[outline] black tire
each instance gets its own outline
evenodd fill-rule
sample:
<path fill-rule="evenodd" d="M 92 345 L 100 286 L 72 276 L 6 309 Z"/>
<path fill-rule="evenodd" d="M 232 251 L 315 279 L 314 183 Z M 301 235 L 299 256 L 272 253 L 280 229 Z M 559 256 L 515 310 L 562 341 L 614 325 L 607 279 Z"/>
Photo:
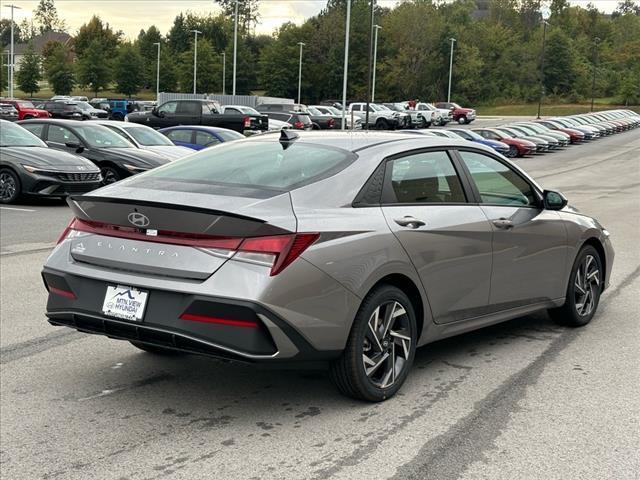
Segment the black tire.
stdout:
<path fill-rule="evenodd" d="M 312 126 L 312 130 L 320 130 L 321 128 L 317 123 L 313 123 Z"/>
<path fill-rule="evenodd" d="M 461 125 L 463 125 L 467 123 L 467 117 L 464 115 L 463 115 L 458 118 L 458 123 Z"/>
<path fill-rule="evenodd" d="M 592 319 L 597 309 L 602 289 L 602 284 L 604 273 L 600 256 L 596 249 L 590 245 L 586 245 L 581 249 L 576 258 L 571 272 L 564 305 L 561 307 L 548 310 L 550 317 L 558 324 L 571 327 L 580 327 L 588 324 Z M 595 278 L 591 276 L 593 269 L 597 269 Z"/>
<path fill-rule="evenodd" d="M 389 125 L 386 119 L 382 118 L 381 118 L 377 120 L 375 124 L 376 129 L 381 130 L 385 130 L 389 129 Z"/>
<path fill-rule="evenodd" d="M 424 117 L 421 117 L 421 121 L 419 129 L 420 128 L 425 129 L 429 128 L 430 124 Z"/>
<path fill-rule="evenodd" d="M 171 356 L 176 356 L 185 355 L 185 353 L 180 351 L 158 346 L 143 343 L 134 341 L 130 341 L 131 344 L 137 348 L 146 352 L 158 355 Z"/>
<path fill-rule="evenodd" d="M 21 196 L 21 183 L 19 178 L 12 170 L 5 168 L 0 170 L 0 203 L 5 204 L 10 204 L 15 202 Z"/>
<path fill-rule="evenodd" d="M 516 158 L 519 154 L 518 148 L 514 145 L 510 145 L 509 148 L 507 155 L 508 158 Z"/>
<path fill-rule="evenodd" d="M 381 285 L 370 292 L 365 298 L 355 318 L 345 349 L 340 358 L 331 363 L 330 376 L 333 382 L 342 394 L 361 400 L 372 402 L 379 402 L 391 397 L 399 390 L 406 379 L 414 359 L 418 335 L 414 310 L 409 298 L 402 290 L 390 285 Z M 375 312 L 391 307 L 393 329 L 377 323 L 380 328 L 370 328 L 370 322 L 375 321 Z M 373 367 L 368 375 L 365 370 L 365 357 Z M 380 359 L 377 364 L 372 358 Z M 367 352 L 371 352 L 372 357 L 367 356 Z M 378 332 L 374 337 L 374 329 Z"/>
<path fill-rule="evenodd" d="M 118 112 L 117 112 L 112 115 L 112 119 L 118 121 L 122 121 L 124 120 L 124 116 L 122 113 Z"/>
<path fill-rule="evenodd" d="M 115 167 L 111 165 L 101 165 L 100 168 L 102 176 L 102 185 L 108 185 L 116 182 L 122 179 L 124 177 L 119 170 Z"/>

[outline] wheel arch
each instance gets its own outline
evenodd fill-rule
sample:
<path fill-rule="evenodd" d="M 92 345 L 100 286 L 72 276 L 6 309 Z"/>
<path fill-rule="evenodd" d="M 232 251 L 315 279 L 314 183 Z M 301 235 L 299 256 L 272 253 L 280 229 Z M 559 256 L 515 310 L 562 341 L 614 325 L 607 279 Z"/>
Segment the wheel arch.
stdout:
<path fill-rule="evenodd" d="M 400 273 L 392 273 L 381 278 L 370 288 L 368 293 L 381 285 L 390 285 L 398 288 L 404 292 L 409 298 L 415 311 L 418 335 L 418 341 L 423 333 L 425 310 L 425 304 L 420 290 L 413 280 L 405 275 Z"/>
<path fill-rule="evenodd" d="M 606 252 L 602 243 L 599 238 L 592 236 L 586 239 L 582 244 L 578 250 L 579 251 L 586 246 L 592 246 L 599 254 L 602 265 L 603 274 L 603 278 L 601 284 L 601 288 L 603 291 L 607 282 L 606 276 L 607 272 L 607 259 Z"/>

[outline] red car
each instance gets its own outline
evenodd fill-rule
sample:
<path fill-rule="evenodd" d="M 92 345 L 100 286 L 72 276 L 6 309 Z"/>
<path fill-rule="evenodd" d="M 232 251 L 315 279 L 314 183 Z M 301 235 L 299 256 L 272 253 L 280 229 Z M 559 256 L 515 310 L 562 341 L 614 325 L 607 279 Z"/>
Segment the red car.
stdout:
<path fill-rule="evenodd" d="M 449 109 L 451 112 L 451 116 L 453 120 L 461 124 L 471 123 L 476 117 L 476 110 L 468 108 L 464 108 L 455 103 L 449 102 L 438 102 L 440 103 L 435 103 L 435 107 L 441 109 Z"/>
<path fill-rule="evenodd" d="M 565 127 L 552 120 L 536 120 L 536 122 L 552 130 L 556 130 L 568 134 L 570 137 L 570 141 L 572 144 L 581 142 L 585 139 L 585 135 L 583 132 L 573 129 Z"/>
<path fill-rule="evenodd" d="M 50 114 L 46 110 L 40 109 L 35 108 L 31 101 L 16 99 L 11 99 L 9 100 L 2 100 L 2 102 L 13 105 L 18 112 L 19 120 L 22 120 L 34 118 L 49 118 Z"/>
<path fill-rule="evenodd" d="M 519 157 L 535 153 L 536 151 L 536 145 L 532 142 L 522 139 L 508 136 L 502 131 L 491 128 L 478 128 L 472 130 L 484 138 L 499 141 L 509 145 L 510 149 L 506 156 L 510 158 Z"/>

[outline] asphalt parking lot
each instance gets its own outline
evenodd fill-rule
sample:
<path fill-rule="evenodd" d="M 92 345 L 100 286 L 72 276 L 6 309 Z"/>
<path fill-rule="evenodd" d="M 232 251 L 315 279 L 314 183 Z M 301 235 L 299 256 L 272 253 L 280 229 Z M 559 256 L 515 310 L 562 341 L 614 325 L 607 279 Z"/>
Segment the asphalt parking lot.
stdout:
<path fill-rule="evenodd" d="M 265 370 L 198 357 L 160 358 L 141 352 L 129 344 L 50 326 L 44 316 L 46 293 L 39 274 L 42 263 L 71 216 L 64 202 L 32 202 L 0 208 L 1 280 L 0 314 L 0 467 L 2 478 L 31 479 L 272 479 L 580 479 L 638 479 L 640 474 L 640 361 L 639 336 L 640 279 L 640 129 L 544 155 L 514 160 L 544 186 L 561 190 L 575 207 L 598 218 L 611 233 L 616 255 L 610 289 L 603 295 L 598 314 L 588 327 L 572 331 L 554 325 L 544 313 L 526 317 L 424 347 L 418 351 L 413 371 L 397 397 L 374 406 L 340 397 L 324 372 Z M 503 123 L 487 118 L 472 125 Z"/>

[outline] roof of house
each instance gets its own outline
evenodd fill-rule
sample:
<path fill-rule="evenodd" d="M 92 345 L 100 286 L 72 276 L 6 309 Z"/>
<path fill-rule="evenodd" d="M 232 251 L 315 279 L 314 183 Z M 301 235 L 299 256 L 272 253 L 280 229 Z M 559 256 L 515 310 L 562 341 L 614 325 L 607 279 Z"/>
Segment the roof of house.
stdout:
<path fill-rule="evenodd" d="M 49 31 L 32 38 L 30 42 L 22 43 L 18 43 L 14 45 L 14 55 L 22 55 L 28 47 L 29 43 L 33 43 L 36 53 L 41 54 L 45 45 L 51 41 L 56 41 L 66 45 L 70 41 L 72 37 L 68 34 L 64 32 L 59 32 Z M 10 51 L 10 47 L 8 44 L 3 51 L 6 53 Z"/>

